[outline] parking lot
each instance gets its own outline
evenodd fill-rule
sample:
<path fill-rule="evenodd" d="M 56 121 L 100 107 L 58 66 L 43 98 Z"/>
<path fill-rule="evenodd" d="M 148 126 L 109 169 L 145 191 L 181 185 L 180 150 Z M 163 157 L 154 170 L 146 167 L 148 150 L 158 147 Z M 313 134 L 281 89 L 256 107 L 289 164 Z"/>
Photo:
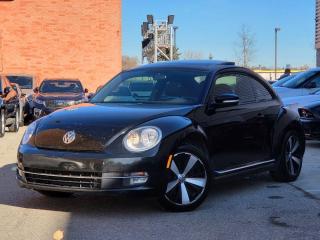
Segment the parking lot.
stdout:
<path fill-rule="evenodd" d="M 48 199 L 35 192 L 18 188 L 15 179 L 15 171 L 16 151 L 21 137 L 25 128 L 21 128 L 18 134 L 8 133 L 0 141 L 1 146 L 0 151 L 0 235 L 2 239 L 52 239 L 55 232 L 59 230 L 64 231 L 64 239 L 210 239 L 319 239 L 320 213 L 320 142 L 312 141 L 308 142 L 301 176 L 297 182 L 289 184 L 273 182 L 267 174 L 258 175 L 214 184 L 207 199 L 202 206 L 193 212 L 179 213 L 171 213 L 161 210 L 156 201 L 152 197 L 130 196 L 106 196 L 101 194 L 79 195 L 66 199 Z"/>

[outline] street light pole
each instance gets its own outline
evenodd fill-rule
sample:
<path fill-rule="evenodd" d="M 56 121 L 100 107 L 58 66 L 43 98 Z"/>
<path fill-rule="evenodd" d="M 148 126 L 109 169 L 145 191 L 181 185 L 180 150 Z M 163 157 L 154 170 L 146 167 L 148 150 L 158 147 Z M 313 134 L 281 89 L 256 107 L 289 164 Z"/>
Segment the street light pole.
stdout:
<path fill-rule="evenodd" d="M 278 45 L 277 47 L 278 43 L 277 36 L 278 35 L 278 31 L 280 31 L 280 28 L 275 28 L 275 81 L 277 78 L 277 51 Z"/>

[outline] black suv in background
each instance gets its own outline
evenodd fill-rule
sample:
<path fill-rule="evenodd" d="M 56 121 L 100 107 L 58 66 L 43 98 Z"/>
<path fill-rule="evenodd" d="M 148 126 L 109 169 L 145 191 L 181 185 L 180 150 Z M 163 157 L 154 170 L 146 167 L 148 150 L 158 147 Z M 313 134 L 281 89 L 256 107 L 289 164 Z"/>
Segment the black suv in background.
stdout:
<path fill-rule="evenodd" d="M 5 128 L 9 126 L 9 131 L 16 132 L 19 130 L 19 122 L 20 114 L 19 116 L 20 111 L 19 98 L 17 92 L 14 90 L 9 81 L 5 76 L 0 76 L 0 137 L 3 137 L 5 134 Z"/>
<path fill-rule="evenodd" d="M 33 91 L 36 87 L 36 80 L 34 76 L 26 74 L 7 74 L 6 76 L 11 83 L 13 83 L 18 84 L 20 88 L 25 101 L 24 108 L 24 118 L 21 117 L 20 122 L 20 127 L 22 124 L 23 120 L 29 121 L 28 120 L 32 119 L 33 115 L 32 103 Z"/>
<path fill-rule="evenodd" d="M 34 89 L 33 102 L 33 108 L 34 118 L 36 119 L 49 114 L 59 109 L 70 106 L 85 102 L 89 99 L 84 95 L 89 91 L 83 88 L 82 84 L 80 80 L 66 79 L 45 79 L 41 84 L 39 88 L 38 87 Z"/>

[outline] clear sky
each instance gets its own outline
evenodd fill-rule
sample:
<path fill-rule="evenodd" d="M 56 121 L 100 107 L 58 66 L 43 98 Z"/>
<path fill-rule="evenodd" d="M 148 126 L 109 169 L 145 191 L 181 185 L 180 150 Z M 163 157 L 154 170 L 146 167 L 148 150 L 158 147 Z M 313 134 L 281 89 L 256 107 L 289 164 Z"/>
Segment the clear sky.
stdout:
<path fill-rule="evenodd" d="M 300 66 L 306 64 L 311 67 L 315 65 L 314 35 L 315 27 L 315 0 L 122 0 L 123 8 L 122 16 L 123 20 L 123 55 L 136 56 L 140 59 L 141 53 L 141 38 L 140 26 L 146 19 L 146 14 L 153 14 L 155 18 L 161 20 L 166 19 L 169 14 L 175 15 L 175 25 L 179 27 L 177 34 L 177 45 L 182 53 L 189 50 L 201 52 L 206 59 L 212 52 L 214 59 L 231 60 L 235 60 L 235 50 L 239 32 L 243 24 L 247 25 L 255 35 L 255 55 L 251 65 L 262 65 L 272 67 L 274 64 L 274 27 L 281 27 L 278 37 L 279 44 L 278 59 L 278 63 L 279 67 L 283 67 L 287 64 L 294 66 Z"/>

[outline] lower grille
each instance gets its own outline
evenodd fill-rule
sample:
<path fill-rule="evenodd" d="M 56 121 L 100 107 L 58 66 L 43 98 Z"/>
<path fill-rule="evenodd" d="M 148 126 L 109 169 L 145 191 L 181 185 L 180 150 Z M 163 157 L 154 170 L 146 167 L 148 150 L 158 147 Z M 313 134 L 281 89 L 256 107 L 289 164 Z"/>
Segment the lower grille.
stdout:
<path fill-rule="evenodd" d="M 101 185 L 102 173 L 92 172 L 75 172 L 67 171 L 49 170 L 30 168 L 25 168 L 24 172 L 27 183 L 34 184 L 56 187 L 67 187 L 79 189 L 89 189 L 94 190 L 101 189 Z"/>

